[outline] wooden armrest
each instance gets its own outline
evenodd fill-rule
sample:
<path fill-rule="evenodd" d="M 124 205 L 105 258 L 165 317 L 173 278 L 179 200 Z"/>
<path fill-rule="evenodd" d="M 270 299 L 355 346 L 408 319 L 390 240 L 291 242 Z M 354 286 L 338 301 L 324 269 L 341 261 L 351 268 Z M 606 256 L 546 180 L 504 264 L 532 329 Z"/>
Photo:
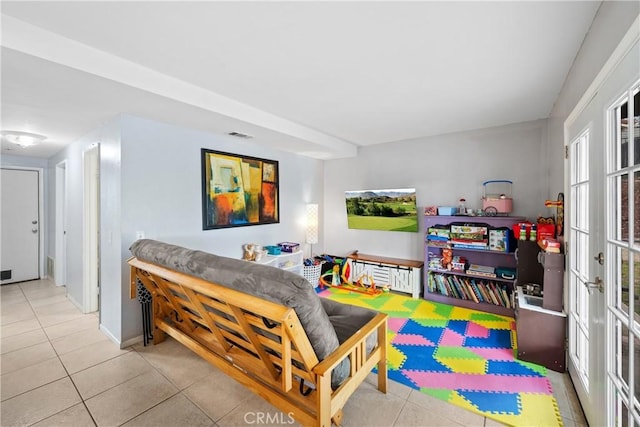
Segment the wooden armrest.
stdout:
<path fill-rule="evenodd" d="M 344 342 L 330 355 L 313 368 L 314 373 L 321 376 L 331 372 L 339 363 L 351 353 L 358 343 L 364 340 L 378 329 L 380 325 L 386 322 L 388 315 L 383 313 L 378 313 L 376 316 Z"/>
<path fill-rule="evenodd" d="M 136 269 L 132 267 L 131 269 L 130 267 L 130 299 L 135 299 L 137 296 L 137 292 L 136 279 L 135 274 L 136 276 Z M 127 261 L 128 263 L 134 257 L 130 257 Z"/>

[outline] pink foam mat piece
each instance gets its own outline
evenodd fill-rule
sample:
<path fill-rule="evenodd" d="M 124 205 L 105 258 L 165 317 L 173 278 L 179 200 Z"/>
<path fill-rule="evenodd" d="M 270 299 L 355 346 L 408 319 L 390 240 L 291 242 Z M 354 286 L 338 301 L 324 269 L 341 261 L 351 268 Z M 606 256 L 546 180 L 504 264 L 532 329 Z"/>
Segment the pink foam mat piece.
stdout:
<path fill-rule="evenodd" d="M 494 360 L 513 361 L 514 359 L 513 349 L 509 349 L 473 347 L 465 347 L 469 350 L 488 360 Z"/>
<path fill-rule="evenodd" d="M 393 344 L 418 345 L 435 347 L 433 346 L 437 345 L 424 337 L 420 335 L 412 334 L 398 334 L 393 338 L 392 343 Z"/>
<path fill-rule="evenodd" d="M 439 345 L 445 346 L 449 346 L 462 347 L 464 342 L 464 336 L 456 332 L 449 329 L 445 329 L 442 335 L 440 340 Z"/>
<path fill-rule="evenodd" d="M 331 290 L 330 292 L 329 288 L 325 288 L 325 289 L 317 293 L 319 295 L 317 296 L 325 297 L 327 298 L 331 296 Z"/>
<path fill-rule="evenodd" d="M 466 336 L 482 338 L 489 338 L 489 329 L 483 326 L 473 322 L 469 321 L 467 324 L 467 326 L 465 334 Z"/>
<path fill-rule="evenodd" d="M 389 320 L 387 325 L 388 329 L 396 333 L 407 323 L 408 319 L 396 318 L 391 317 L 387 319 Z"/>
<path fill-rule="evenodd" d="M 486 374 L 482 375 L 474 374 L 431 372 L 403 370 L 401 372 L 419 387 L 436 388 L 450 390 L 469 390 L 487 392 L 532 393 L 536 393 L 552 395 L 551 386 L 548 379 L 543 377 L 526 377 L 515 375 L 504 375 Z"/>

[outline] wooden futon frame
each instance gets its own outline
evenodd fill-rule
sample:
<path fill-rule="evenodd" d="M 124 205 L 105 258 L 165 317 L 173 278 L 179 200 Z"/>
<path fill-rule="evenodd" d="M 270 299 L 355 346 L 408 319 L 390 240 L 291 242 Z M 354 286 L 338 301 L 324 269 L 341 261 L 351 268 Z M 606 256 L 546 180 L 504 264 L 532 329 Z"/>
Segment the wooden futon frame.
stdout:
<path fill-rule="evenodd" d="M 340 426 L 343 408 L 347 400 L 377 365 L 378 390 L 387 393 L 386 342 L 387 314 L 378 314 L 362 328 L 344 342 L 328 357 L 319 361 L 297 316 L 293 309 L 192 276 L 132 257 L 128 262 L 131 267 L 131 297 L 135 298 L 137 281 L 141 282 L 153 297 L 152 310 L 153 344 L 160 344 L 169 335 L 303 425 L 330 426 L 332 422 Z M 331 371 L 343 360 L 348 357 L 350 361 L 350 375 L 335 391 L 331 385 Z M 377 333 L 376 346 L 368 353 L 365 341 L 371 335 Z"/>

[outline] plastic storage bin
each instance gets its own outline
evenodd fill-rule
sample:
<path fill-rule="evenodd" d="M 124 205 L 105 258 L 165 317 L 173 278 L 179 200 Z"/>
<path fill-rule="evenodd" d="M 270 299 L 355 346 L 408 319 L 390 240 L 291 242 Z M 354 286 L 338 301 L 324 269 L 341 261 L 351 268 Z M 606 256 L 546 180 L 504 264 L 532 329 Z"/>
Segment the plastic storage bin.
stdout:
<path fill-rule="evenodd" d="M 445 216 L 455 215 L 457 210 L 457 208 L 453 207 L 447 207 L 441 206 L 443 207 L 438 207 L 438 215 Z"/>

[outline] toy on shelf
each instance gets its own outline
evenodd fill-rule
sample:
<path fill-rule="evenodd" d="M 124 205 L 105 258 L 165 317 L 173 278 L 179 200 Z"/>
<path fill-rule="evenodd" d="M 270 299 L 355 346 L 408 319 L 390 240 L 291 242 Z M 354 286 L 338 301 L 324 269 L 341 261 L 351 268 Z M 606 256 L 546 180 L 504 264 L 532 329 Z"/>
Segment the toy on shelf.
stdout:
<path fill-rule="evenodd" d="M 545 200 L 545 206 L 550 208 L 555 207 L 556 209 L 556 221 L 555 219 L 556 227 L 556 236 L 562 236 L 564 229 L 564 193 L 560 192 L 558 195 L 557 200 Z"/>
<path fill-rule="evenodd" d="M 513 208 L 512 189 L 512 181 L 508 180 L 491 180 L 483 182 L 483 189 L 482 206 L 485 216 L 507 215 L 512 212 Z M 505 187 L 507 191 L 503 193 L 499 192 L 487 192 L 491 190 L 487 187 L 491 185 L 491 189 L 495 191 L 498 187 Z"/>
<path fill-rule="evenodd" d="M 367 272 L 362 272 L 358 278 L 355 282 L 356 285 L 360 287 L 370 288 L 374 290 L 376 289 L 376 285 L 372 275 L 365 273 Z M 367 280 L 366 284 L 365 280 Z"/>
<path fill-rule="evenodd" d="M 332 269 L 332 278 L 331 285 L 334 286 L 338 286 L 341 284 L 340 277 L 340 269 L 339 265 L 334 265 Z"/>
<path fill-rule="evenodd" d="M 450 270 L 451 268 L 451 264 L 453 260 L 453 250 L 449 248 L 443 248 L 442 251 L 442 256 L 441 263 L 442 269 L 446 270 Z"/>

